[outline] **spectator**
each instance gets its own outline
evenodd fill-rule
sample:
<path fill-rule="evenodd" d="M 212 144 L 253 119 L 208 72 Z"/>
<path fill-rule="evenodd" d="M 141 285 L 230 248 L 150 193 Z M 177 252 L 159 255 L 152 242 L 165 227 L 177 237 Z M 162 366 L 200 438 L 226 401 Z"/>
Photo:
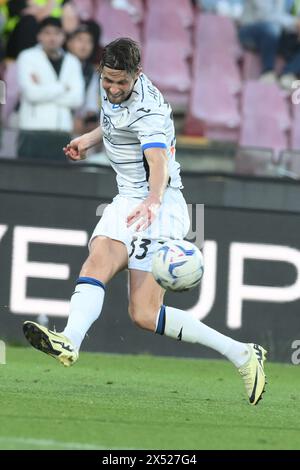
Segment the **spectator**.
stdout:
<path fill-rule="evenodd" d="M 80 135 L 94 129 L 99 119 L 99 115 L 98 111 L 99 107 L 99 78 L 97 73 L 91 60 L 95 44 L 94 41 L 94 35 L 87 24 L 82 24 L 79 28 L 70 35 L 67 41 L 67 49 L 80 60 L 85 84 L 85 96 L 83 106 L 75 113 L 75 133 Z"/>
<path fill-rule="evenodd" d="M 21 92 L 19 124 L 20 128 L 18 143 L 18 157 L 33 158 L 63 159 L 62 148 L 69 140 L 73 127 L 72 110 L 81 106 L 83 101 L 84 85 L 80 63 L 76 57 L 69 53 L 65 53 L 61 47 L 65 39 L 60 19 L 55 18 L 46 18 L 40 24 L 38 36 L 38 45 L 21 53 L 17 61 L 19 85 Z"/>
<path fill-rule="evenodd" d="M 280 37 L 283 30 L 296 31 L 300 31 L 300 22 L 296 17 L 286 12 L 285 0 L 246 0 L 241 20 L 241 25 L 239 33 L 240 41 L 245 48 L 251 48 L 258 51 L 262 61 L 262 80 L 266 82 L 276 82 L 275 63 L 277 55 Z"/>
<path fill-rule="evenodd" d="M 285 65 L 282 71 L 280 79 L 280 83 L 283 88 L 291 91 L 293 82 L 299 78 L 300 74 L 300 37 L 299 32 L 292 32 L 284 31 L 281 37 L 279 47 L 279 53 L 285 61 Z M 287 3 L 287 12 L 290 13 L 296 17 L 300 17 L 300 0 L 288 0 Z"/>
<path fill-rule="evenodd" d="M 93 49 L 91 60 L 94 65 L 98 66 L 101 60 L 103 49 L 100 45 L 101 38 L 102 32 L 101 26 L 93 20 L 86 20 L 81 23 L 87 26 L 89 30 L 93 37 L 94 48 Z"/>
<path fill-rule="evenodd" d="M 38 23 L 48 16 L 61 18 L 63 13 L 63 7 L 69 0 L 8 0 L 5 12 L 7 17 L 5 33 L 7 37 L 7 42 L 6 53 L 7 57 L 15 59 L 21 51 L 34 46 L 37 41 Z"/>

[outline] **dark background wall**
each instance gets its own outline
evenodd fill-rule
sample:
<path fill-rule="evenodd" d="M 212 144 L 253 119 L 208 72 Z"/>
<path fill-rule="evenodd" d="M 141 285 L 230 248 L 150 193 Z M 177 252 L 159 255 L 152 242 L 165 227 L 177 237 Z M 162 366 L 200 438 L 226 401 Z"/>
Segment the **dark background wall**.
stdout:
<path fill-rule="evenodd" d="M 270 357 L 274 360 L 290 361 L 292 342 L 299 337 L 299 302 L 300 240 L 300 185 L 294 181 L 256 180 L 218 175 L 190 174 L 183 174 L 187 203 L 205 203 L 205 253 L 206 273 L 200 288 L 187 293 L 167 295 L 166 303 L 180 308 L 187 309 L 211 326 L 239 340 L 261 342 L 270 350 Z M 50 326 L 60 330 L 65 325 L 65 317 L 53 315 L 53 300 L 68 301 L 81 265 L 87 254 L 87 249 L 81 241 L 89 237 L 97 221 L 96 210 L 100 203 L 109 201 L 116 192 L 114 176 L 110 169 L 71 165 L 49 166 L 3 161 L 0 167 L 0 339 L 23 343 L 21 325 L 25 319 L 36 319 L 39 313 L 47 314 Z M 138 330 L 131 323 L 127 314 L 127 272 L 122 272 L 109 285 L 101 318 L 92 328 L 83 349 L 95 351 L 145 353 L 210 357 L 218 357 L 213 351 L 193 345 L 179 343 Z M 68 279 L 41 279 L 38 265 L 33 276 L 29 277 L 25 293 L 26 301 L 22 303 L 22 273 L 26 259 L 31 263 L 53 263 L 69 265 Z M 38 239 L 24 246 L 23 234 L 36 234 L 36 228 L 49 229 L 38 233 Z M 242 248 L 245 256 L 241 274 L 237 276 L 239 266 L 236 248 Z M 241 300 L 243 285 L 252 287 L 252 300 Z M 66 232 L 54 232 L 55 243 L 45 243 L 43 236 L 57 228 Z M 66 242 L 77 234 L 82 239 L 72 247 Z M 40 311 L 35 299 L 45 299 Z M 259 259 L 261 251 L 265 252 L 266 259 Z M 275 290 L 261 292 L 263 286 Z M 267 296 L 265 300 L 258 299 L 263 295 Z M 296 283 L 294 290 L 288 289 Z M 32 298 L 33 304 L 27 302 Z"/>

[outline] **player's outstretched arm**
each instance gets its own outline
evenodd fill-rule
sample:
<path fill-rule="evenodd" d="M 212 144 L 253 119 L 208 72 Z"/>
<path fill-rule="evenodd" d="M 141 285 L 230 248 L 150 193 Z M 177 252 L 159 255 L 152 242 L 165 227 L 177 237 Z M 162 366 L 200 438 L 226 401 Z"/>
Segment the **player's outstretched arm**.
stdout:
<path fill-rule="evenodd" d="M 139 221 L 136 227 L 136 231 L 143 231 L 152 223 L 158 213 L 168 181 L 168 157 L 165 149 L 159 148 L 150 148 L 144 151 L 149 167 L 149 196 L 129 214 L 126 221 L 128 227 Z"/>
<path fill-rule="evenodd" d="M 87 150 L 100 143 L 102 139 L 102 131 L 100 126 L 92 131 L 74 139 L 65 147 L 64 146 L 63 150 L 66 156 L 70 159 L 74 161 L 82 160 L 86 158 L 86 154 Z"/>

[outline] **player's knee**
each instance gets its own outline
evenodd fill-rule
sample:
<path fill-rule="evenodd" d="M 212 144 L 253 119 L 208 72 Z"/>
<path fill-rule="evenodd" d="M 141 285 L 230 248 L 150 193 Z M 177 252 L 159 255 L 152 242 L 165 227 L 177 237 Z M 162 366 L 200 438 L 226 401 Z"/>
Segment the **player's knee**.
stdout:
<path fill-rule="evenodd" d="M 151 331 L 155 331 L 156 318 L 157 310 L 155 313 L 155 309 L 148 306 L 142 306 L 130 303 L 128 309 L 129 314 L 131 319 L 135 325 L 141 328 L 146 329 Z"/>

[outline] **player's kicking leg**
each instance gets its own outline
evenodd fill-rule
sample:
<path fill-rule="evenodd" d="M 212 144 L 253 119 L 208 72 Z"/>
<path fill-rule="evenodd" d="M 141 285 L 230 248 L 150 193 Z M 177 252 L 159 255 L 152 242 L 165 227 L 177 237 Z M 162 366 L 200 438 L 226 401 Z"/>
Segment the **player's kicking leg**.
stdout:
<path fill-rule="evenodd" d="M 104 237 L 97 237 L 92 242 L 90 254 L 83 266 L 71 299 L 70 308 L 70 313 L 67 325 L 62 333 L 54 332 L 36 323 L 30 321 L 24 322 L 23 329 L 25 336 L 31 345 L 37 349 L 55 358 L 65 366 L 71 366 L 78 358 L 78 352 L 86 333 L 92 324 L 99 316 L 101 312 L 103 304 L 106 284 L 113 278 L 115 274 L 126 267 L 128 262 L 128 253 L 125 245 L 121 242 Z"/>
<path fill-rule="evenodd" d="M 138 270 L 130 269 L 130 288 L 129 313 L 133 321 L 140 327 L 161 335 L 165 335 L 181 341 L 193 343 L 198 343 L 211 348 L 217 351 L 229 359 L 237 368 L 243 379 L 250 404 L 255 405 L 259 402 L 264 391 L 266 380 L 264 369 L 264 363 L 266 352 L 261 346 L 250 343 L 241 343 L 216 331 L 199 321 L 191 315 L 181 310 L 163 305 L 164 291 L 155 281 L 151 273 Z"/>

